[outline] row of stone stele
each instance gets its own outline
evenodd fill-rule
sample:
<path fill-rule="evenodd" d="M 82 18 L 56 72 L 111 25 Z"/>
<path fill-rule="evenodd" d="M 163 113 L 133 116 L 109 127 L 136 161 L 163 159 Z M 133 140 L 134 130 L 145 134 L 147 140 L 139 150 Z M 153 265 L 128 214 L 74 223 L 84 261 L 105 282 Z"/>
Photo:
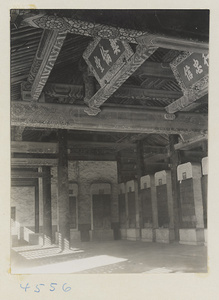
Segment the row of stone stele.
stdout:
<path fill-rule="evenodd" d="M 174 223 L 174 217 L 173 198 L 171 176 L 171 172 L 164 170 L 155 173 L 154 175 L 146 175 L 141 177 L 140 184 L 140 193 L 146 189 L 150 189 L 150 196 L 153 220 L 151 226 L 144 226 L 147 228 L 140 228 L 136 222 L 136 228 L 129 228 L 128 222 L 126 228 L 120 229 L 122 239 L 135 240 L 141 240 L 147 242 L 155 242 L 168 243 L 175 240 Z M 182 164 L 177 167 L 177 178 L 180 184 L 184 181 L 188 179 L 192 180 L 192 202 L 194 207 L 196 224 L 195 228 L 179 228 L 179 244 L 200 245 L 207 245 L 207 228 L 204 228 L 203 206 L 202 187 L 202 178 L 208 176 L 208 157 L 202 158 L 202 164 L 187 162 L 189 163 Z M 167 202 L 169 218 L 169 223 L 167 227 L 163 228 L 158 226 L 158 220 L 157 187 L 162 185 L 166 185 L 164 190 L 167 195 Z M 139 217 L 138 190 L 137 182 L 133 180 L 118 185 L 118 194 L 125 194 L 126 204 L 128 208 L 128 193 L 135 193 L 136 220 L 137 222 Z M 128 221 L 128 209 L 126 208 L 126 216 Z M 141 196 L 142 201 L 145 200 Z"/>

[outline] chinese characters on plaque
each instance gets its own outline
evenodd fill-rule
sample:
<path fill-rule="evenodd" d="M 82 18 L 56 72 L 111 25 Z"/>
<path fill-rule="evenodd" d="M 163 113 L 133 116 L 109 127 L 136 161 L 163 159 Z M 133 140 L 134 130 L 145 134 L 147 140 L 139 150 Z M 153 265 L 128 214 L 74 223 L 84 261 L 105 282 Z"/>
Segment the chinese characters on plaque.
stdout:
<path fill-rule="evenodd" d="M 117 73 L 126 62 L 133 54 L 133 52 L 128 43 L 119 40 L 111 39 L 103 39 L 97 38 L 88 46 L 83 55 L 83 56 L 89 67 L 100 84 L 102 86 L 110 82 L 111 78 Z"/>
<path fill-rule="evenodd" d="M 201 90 L 205 88 L 208 83 L 209 56 L 208 52 L 207 54 L 203 53 L 204 54 L 198 53 L 189 53 L 189 52 L 183 54 L 179 56 L 170 64 L 175 76 L 179 83 L 183 91 L 184 92 L 189 89 L 193 88 L 197 90 Z"/>

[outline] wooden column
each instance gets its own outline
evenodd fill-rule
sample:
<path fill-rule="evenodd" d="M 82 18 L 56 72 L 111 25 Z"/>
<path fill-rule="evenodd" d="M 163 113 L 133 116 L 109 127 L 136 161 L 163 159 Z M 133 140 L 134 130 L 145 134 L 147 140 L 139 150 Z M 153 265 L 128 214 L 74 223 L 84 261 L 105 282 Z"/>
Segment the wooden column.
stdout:
<path fill-rule="evenodd" d="M 138 195 L 138 199 L 139 215 L 139 225 L 141 229 L 143 227 L 142 220 L 142 200 L 140 196 L 141 178 L 144 174 L 144 158 L 143 154 L 144 152 L 143 145 L 143 141 L 139 141 L 141 140 L 137 141 L 136 154 L 137 157 L 136 158 L 137 176 Z"/>
<path fill-rule="evenodd" d="M 39 181 L 40 180 L 36 179 L 35 192 L 35 233 L 39 233 Z"/>
<path fill-rule="evenodd" d="M 67 130 L 63 130 L 59 129 L 58 132 L 59 153 L 58 166 L 58 226 L 59 242 L 59 246 L 61 250 L 69 249 L 70 243 L 70 234 L 69 211 L 69 191 L 68 174 L 68 170 L 67 135 Z"/>
<path fill-rule="evenodd" d="M 45 174 L 45 178 L 44 176 L 42 181 L 43 197 L 43 240 L 44 246 L 47 245 L 51 245 L 52 241 L 52 224 L 51 205 L 51 182 L 50 171 L 50 167 L 44 166 L 43 165 L 42 170 Z"/>
<path fill-rule="evenodd" d="M 173 202 L 174 210 L 174 219 L 175 239 L 179 241 L 179 230 L 181 222 L 181 215 L 180 198 L 180 194 L 179 183 L 177 179 L 177 166 L 181 163 L 179 151 L 175 151 L 174 144 L 178 144 L 178 135 L 169 135 L 170 158 L 171 171 L 172 187 Z"/>
<path fill-rule="evenodd" d="M 122 176 L 122 172 L 121 174 L 122 168 L 121 154 L 120 150 L 119 153 L 118 151 L 116 155 L 117 165 L 117 169 L 118 183 L 122 183 L 122 178 L 123 180 Z"/>

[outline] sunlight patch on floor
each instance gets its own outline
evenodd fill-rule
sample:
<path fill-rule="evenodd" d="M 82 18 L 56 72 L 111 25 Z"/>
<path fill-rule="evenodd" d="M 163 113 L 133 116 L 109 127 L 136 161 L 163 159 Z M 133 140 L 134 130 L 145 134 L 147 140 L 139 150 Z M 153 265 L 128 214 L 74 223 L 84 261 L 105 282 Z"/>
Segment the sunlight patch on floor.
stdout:
<path fill-rule="evenodd" d="M 40 245 L 25 245 L 27 246 L 22 246 L 12 247 L 13 250 L 17 252 L 27 251 L 32 250 L 36 250 L 48 248 L 57 248 L 57 245 L 52 245 L 44 247 Z"/>
<path fill-rule="evenodd" d="M 75 248 L 67 249 L 63 251 L 59 250 L 61 249 L 57 247 L 50 247 L 52 248 L 47 247 L 45 250 L 45 248 L 41 248 L 32 250 L 24 251 L 19 252 L 19 250 L 17 250 L 21 256 L 29 260 L 31 259 L 48 258 L 46 257 L 58 256 L 63 255 L 81 253 L 85 251 L 78 248 Z"/>
<path fill-rule="evenodd" d="M 18 268 L 14 267 L 11 273 L 14 274 L 39 274 L 45 273 L 43 274 L 50 273 L 73 273 L 82 272 L 82 271 L 113 264 L 120 263 L 126 261 L 127 261 L 127 259 L 114 257 L 113 256 L 103 255 L 99 255 L 101 256 L 97 256 L 70 261 L 40 266 L 36 267 L 24 268 Z"/>
<path fill-rule="evenodd" d="M 156 268 L 149 271 L 144 272 L 144 273 L 155 274 L 168 273 L 172 273 L 175 271 L 166 268 L 164 267 L 160 268 Z"/>

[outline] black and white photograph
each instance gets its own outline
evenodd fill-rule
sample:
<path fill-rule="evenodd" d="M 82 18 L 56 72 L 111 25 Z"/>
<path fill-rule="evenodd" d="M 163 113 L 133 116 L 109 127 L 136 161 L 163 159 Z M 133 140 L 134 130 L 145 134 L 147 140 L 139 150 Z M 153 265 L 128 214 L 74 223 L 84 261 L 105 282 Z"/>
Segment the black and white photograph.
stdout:
<path fill-rule="evenodd" d="M 209 31 L 210 9 L 15 9 L 10 10 L 10 229 L 10 258 L 11 274 L 139 274 L 143 277 L 148 274 L 185 273 L 208 273 L 208 113 L 209 79 Z"/>

